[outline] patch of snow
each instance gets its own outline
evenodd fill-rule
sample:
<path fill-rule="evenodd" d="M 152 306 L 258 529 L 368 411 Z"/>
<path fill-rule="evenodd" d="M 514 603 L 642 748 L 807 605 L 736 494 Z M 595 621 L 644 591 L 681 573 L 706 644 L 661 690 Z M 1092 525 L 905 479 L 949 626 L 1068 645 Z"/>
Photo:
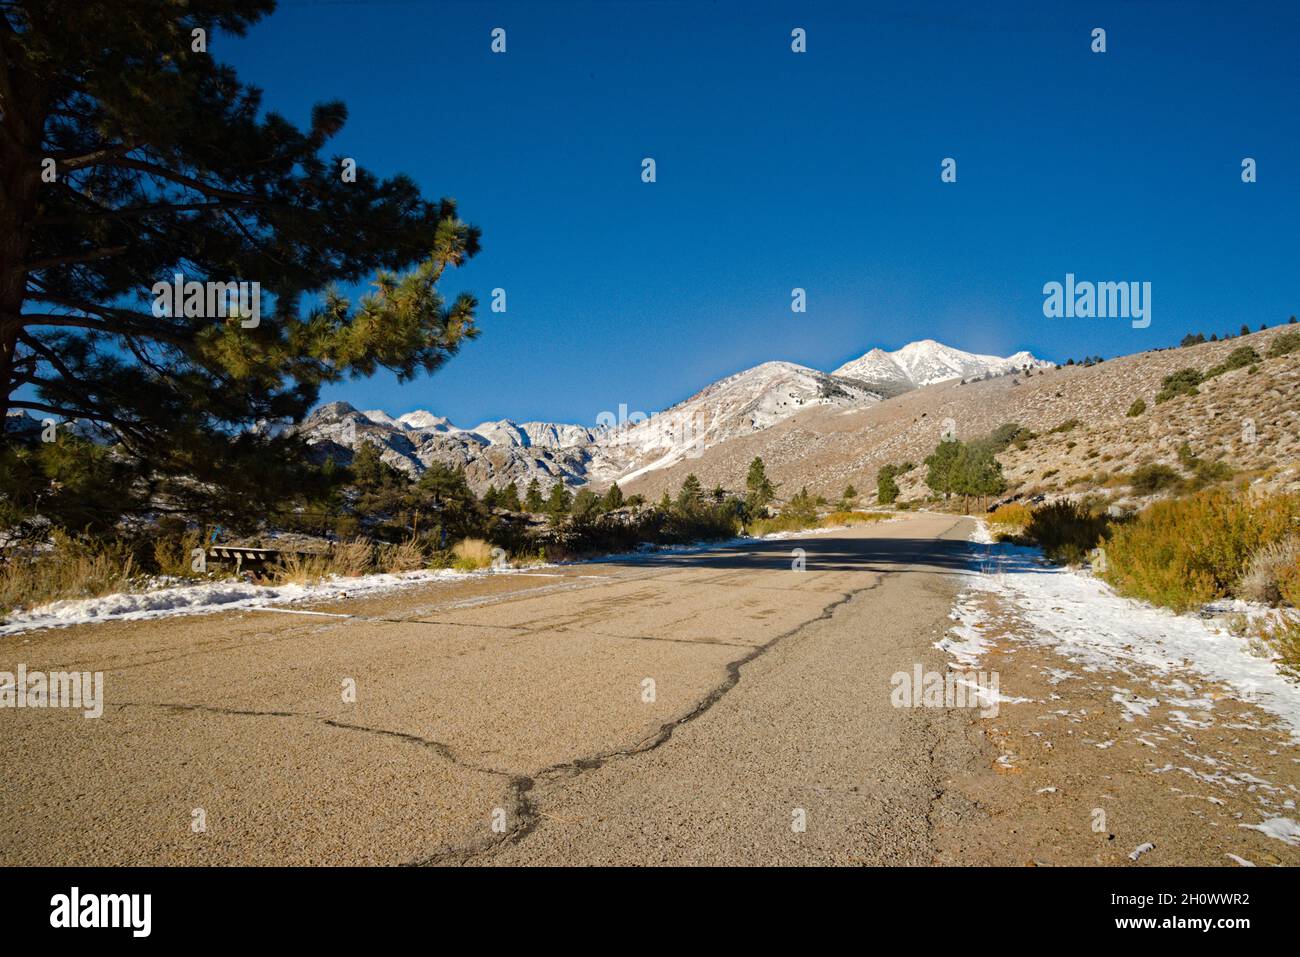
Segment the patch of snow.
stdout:
<path fill-rule="evenodd" d="M 1088 670 L 1111 670 L 1125 672 L 1132 667 L 1173 677 L 1186 670 L 1197 672 L 1234 689 L 1241 698 L 1280 718 L 1300 741 L 1300 687 L 1280 673 L 1275 663 L 1251 653 L 1246 642 L 1210 621 L 1191 615 L 1180 615 L 1117 595 L 1107 584 L 1088 574 L 1048 565 L 1038 549 L 991 541 L 987 527 L 982 521 L 974 535 L 969 574 L 970 589 L 996 594 L 1016 610 L 1033 631 L 1023 640 L 1044 644 Z M 1182 710 L 1171 711 L 1173 720 L 1194 727 L 1202 724 Z M 980 570 L 997 568 L 997 575 Z"/>
<path fill-rule="evenodd" d="M 1292 846 L 1300 846 L 1300 824 L 1292 819 L 1284 817 L 1276 817 L 1267 819 L 1260 824 L 1254 825 L 1243 824 L 1238 826 L 1244 829 L 1256 830 Z"/>
<path fill-rule="evenodd" d="M 106 621 L 144 620 L 183 615 L 205 614 L 223 610 L 252 609 L 267 605 L 349 598 L 438 581 L 448 581 L 513 571 L 501 569 L 486 569 L 475 572 L 448 570 L 424 570 L 401 573 L 382 573 L 350 578 L 333 577 L 311 584 L 262 585 L 236 580 L 228 580 L 181 585 L 132 593 L 116 593 L 96 598 L 57 601 L 11 615 L 0 624 L 0 637 L 38 629 L 64 627 Z"/>

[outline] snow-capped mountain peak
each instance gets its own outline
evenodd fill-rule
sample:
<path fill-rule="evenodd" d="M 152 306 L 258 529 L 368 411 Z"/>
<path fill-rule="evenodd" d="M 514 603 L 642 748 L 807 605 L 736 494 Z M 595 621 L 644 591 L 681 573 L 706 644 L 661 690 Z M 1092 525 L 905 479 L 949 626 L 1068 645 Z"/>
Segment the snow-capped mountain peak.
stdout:
<path fill-rule="evenodd" d="M 502 419 L 464 429 L 427 410 L 415 410 L 395 418 L 381 410 L 359 411 L 344 401 L 322 405 L 297 428 L 323 457 L 341 456 L 347 462 L 360 441 L 379 444 L 384 461 L 417 475 L 434 462 L 464 469 L 471 486 L 480 491 L 514 481 L 522 488 L 535 477 L 546 488 L 558 481 L 574 486 L 627 480 L 645 472 L 663 468 L 732 439 L 763 430 L 812 406 L 862 407 L 915 388 L 954 379 L 980 378 L 1051 365 L 1023 351 L 1006 358 L 967 353 L 928 339 L 909 344 L 893 352 L 877 348 L 829 373 L 786 361 L 771 360 L 723 378 L 660 413 L 632 415 L 630 421 L 607 422 L 608 414 L 597 415 L 597 426 Z"/>
<path fill-rule="evenodd" d="M 1011 373 L 1026 368 L 1051 367 L 1053 363 L 1040 360 L 1024 350 L 1006 358 L 965 352 L 930 339 L 910 343 L 892 352 L 876 349 L 836 369 L 832 375 L 856 379 L 868 384 L 895 384 L 915 388 L 955 379 L 970 379 Z"/>

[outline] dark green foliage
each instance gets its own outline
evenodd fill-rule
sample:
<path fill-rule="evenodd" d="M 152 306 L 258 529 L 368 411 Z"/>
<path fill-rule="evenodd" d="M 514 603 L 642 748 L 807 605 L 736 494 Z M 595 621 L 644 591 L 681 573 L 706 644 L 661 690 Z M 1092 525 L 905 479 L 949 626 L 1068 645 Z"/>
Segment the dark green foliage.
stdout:
<path fill-rule="evenodd" d="M 677 498 L 677 506 L 682 512 L 693 513 L 704 507 L 704 493 L 699 479 L 692 473 L 687 475 L 682 485 Z"/>
<path fill-rule="evenodd" d="M 517 484 L 513 481 L 501 491 L 498 499 L 500 507 L 507 509 L 512 512 L 520 512 L 522 508 L 520 501 Z"/>
<path fill-rule="evenodd" d="M 59 526 L 77 532 L 105 533 L 111 530 L 124 509 L 142 507 L 145 488 L 135 483 L 133 469 L 105 448 L 61 430 L 54 441 L 0 448 L 0 527 L 14 526 L 31 516 L 39 515 Z"/>
<path fill-rule="evenodd" d="M 292 437 L 246 432 L 256 421 L 298 421 L 315 404 L 321 385 L 386 369 L 405 379 L 436 370 L 475 334 L 473 295 L 445 301 L 437 286 L 444 272 L 478 253 L 479 230 L 460 221 L 453 202 L 428 202 L 407 176 L 382 179 L 361 167 L 344 183 L 337 158 L 322 154 L 348 118 L 341 102 L 317 104 L 305 130 L 264 109 L 260 94 L 206 52 L 192 51 L 191 30 L 205 29 L 211 47 L 223 33 L 240 35 L 274 8 L 270 0 L 211 0 L 174 4 L 156 0 L 16 0 L 0 9 L 0 102 L 0 362 L 0 430 L 10 408 L 94 423 L 113 433 L 121 487 L 148 486 L 157 500 L 193 513 L 240 522 L 291 499 L 306 500 L 320 475 L 307 461 L 305 444 Z M 155 314 L 154 283 L 169 282 L 177 271 L 188 281 L 260 283 L 260 321 L 255 327 L 218 315 L 186 316 L 181 308 Z M 329 289 L 374 277 L 375 290 L 355 304 Z M 54 183 L 41 179 L 45 157 L 56 160 Z M 123 494 L 121 507 L 141 511 L 148 502 Z M 18 439 L 0 431 L 0 445 L 12 446 Z"/>
<path fill-rule="evenodd" d="M 527 487 L 524 504 L 526 511 L 534 514 L 542 512 L 544 508 L 544 500 L 541 493 L 538 479 L 534 477 L 530 481 Z"/>
<path fill-rule="evenodd" d="M 1163 464 L 1154 463 L 1141 466 L 1133 471 L 1130 477 L 1129 483 L 1132 490 L 1135 494 L 1144 495 L 1154 494 L 1160 491 L 1177 487 L 1181 485 L 1181 479 L 1175 470 Z"/>
<path fill-rule="evenodd" d="M 429 465 L 414 486 L 412 492 L 411 511 L 419 510 L 424 517 L 422 527 L 432 529 L 439 539 L 450 542 L 481 533 L 486 526 L 487 513 L 468 485 L 463 470 L 434 462 Z"/>
<path fill-rule="evenodd" d="M 577 492 L 573 499 L 570 513 L 573 521 L 580 524 L 591 523 L 601 512 L 601 498 L 585 486 Z"/>
<path fill-rule="evenodd" d="M 1108 533 L 1109 521 L 1103 513 L 1095 513 L 1082 504 L 1063 500 L 1033 510 L 1030 521 L 1025 530 L 1025 535 L 1041 547 L 1048 558 L 1054 561 L 1075 564 L 1083 562 L 1090 551 L 1103 543 Z"/>
<path fill-rule="evenodd" d="M 1202 381 L 1202 376 L 1197 370 L 1190 368 L 1184 368 L 1168 375 L 1162 380 L 1162 387 L 1155 397 L 1155 402 L 1159 404 L 1181 395 L 1194 395 L 1199 394 L 1198 386 Z"/>
<path fill-rule="evenodd" d="M 602 501 L 602 506 L 605 511 L 612 511 L 624 506 L 624 500 L 622 492 L 617 483 L 613 483 L 607 491 Z"/>
<path fill-rule="evenodd" d="M 545 511 L 552 520 L 558 520 L 569 513 L 573 500 L 573 496 L 562 481 L 557 481 L 551 488 L 550 492 L 545 504 Z"/>
<path fill-rule="evenodd" d="M 817 518 L 817 503 L 804 486 L 781 509 L 779 516 L 806 524 L 813 524 Z"/>
<path fill-rule="evenodd" d="M 966 497 L 985 497 L 999 494 L 1006 490 L 1006 483 L 996 456 L 998 442 L 1005 438 L 1005 434 L 996 439 L 992 436 L 966 443 L 956 440 L 942 441 L 925 461 L 929 469 L 926 482 L 931 489 L 946 496 L 954 494 Z"/>
<path fill-rule="evenodd" d="M 1184 335 L 1180 343 L 1180 347 L 1186 347 L 1206 343 L 1206 338 L 1202 333 Z"/>
<path fill-rule="evenodd" d="M 1126 413 L 1127 417 L 1137 417 L 1143 414 L 1146 409 L 1146 404 L 1144 399 L 1138 398 L 1132 404 Z"/>
<path fill-rule="evenodd" d="M 1209 380 L 1229 371 L 1249 366 L 1260 361 L 1260 357 L 1254 348 L 1246 345 L 1233 350 L 1225 360 L 1206 371 L 1202 381 Z"/>
<path fill-rule="evenodd" d="M 1268 358 L 1275 358 L 1287 355 L 1300 349 L 1300 333 L 1288 331 L 1275 336 L 1267 352 Z M 1291 322 L 1296 321 L 1293 316 Z"/>
<path fill-rule="evenodd" d="M 897 500 L 900 490 L 895 478 L 894 466 L 886 465 L 881 468 L 877 477 L 877 503 L 884 505 L 892 504 Z"/>
<path fill-rule="evenodd" d="M 749 514 L 756 517 L 761 517 L 766 514 L 766 509 L 775 496 L 775 487 L 767 478 L 762 458 L 756 457 L 751 463 L 748 470 L 746 481 L 747 494 L 746 499 L 746 506 Z"/>

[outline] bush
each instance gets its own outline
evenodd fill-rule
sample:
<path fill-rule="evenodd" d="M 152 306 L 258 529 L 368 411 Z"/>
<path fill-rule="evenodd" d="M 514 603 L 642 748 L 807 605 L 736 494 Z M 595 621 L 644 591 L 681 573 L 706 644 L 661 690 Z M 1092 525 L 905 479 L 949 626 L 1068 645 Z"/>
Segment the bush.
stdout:
<path fill-rule="evenodd" d="M 379 569 L 389 573 L 401 573 L 415 570 L 425 567 L 426 560 L 423 549 L 418 540 L 413 537 L 399 543 L 387 543 L 380 545 L 377 562 Z"/>
<path fill-rule="evenodd" d="M 1028 525 L 1032 516 L 1031 510 L 1027 506 L 1017 503 L 1001 505 L 990 515 L 988 520 L 991 524 L 1020 529 Z"/>
<path fill-rule="evenodd" d="M 158 537 L 154 539 L 152 551 L 153 560 L 160 574 L 171 577 L 180 578 L 198 577 L 193 570 L 193 550 L 200 546 L 201 534 L 197 529 L 169 526 L 160 530 Z"/>
<path fill-rule="evenodd" d="M 877 503 L 881 505 L 893 504 L 897 500 L 900 490 L 895 479 L 891 466 L 884 466 L 878 474 L 877 483 Z"/>
<path fill-rule="evenodd" d="M 1277 335 L 1272 342 L 1267 353 L 1267 358 L 1277 358 L 1291 353 L 1300 350 L 1300 333 L 1289 331 Z"/>
<path fill-rule="evenodd" d="M 1199 394 L 1198 386 L 1202 381 L 1202 376 L 1197 370 L 1190 368 L 1184 368 L 1164 377 L 1161 389 L 1154 398 L 1157 405 L 1181 395 L 1194 395 Z"/>
<path fill-rule="evenodd" d="M 1183 612 L 1229 594 L 1247 572 L 1253 556 L 1263 548 L 1290 535 L 1300 510 L 1295 496 L 1255 497 L 1242 490 L 1213 489 L 1185 498 L 1156 503 L 1140 513 L 1135 521 L 1115 529 L 1106 550 L 1108 568 L 1104 576 L 1121 593 Z"/>
<path fill-rule="evenodd" d="M 489 543 L 481 539 L 467 538 L 457 543 L 452 550 L 455 560 L 452 567 L 467 572 L 488 567 L 492 564 L 492 548 Z"/>
<path fill-rule="evenodd" d="M 1300 581 L 1300 538 L 1290 537 L 1279 541 L 1271 542 L 1258 549 L 1252 554 L 1246 570 L 1236 587 L 1236 595 L 1247 600 L 1276 606 L 1283 601 L 1283 584 L 1290 586 L 1293 580 Z"/>
<path fill-rule="evenodd" d="M 1262 625 L 1260 638 L 1272 654 L 1276 656 L 1281 671 L 1293 677 L 1300 677 L 1300 621 L 1283 613 L 1279 613 L 1274 617 L 1269 617 Z"/>
<path fill-rule="evenodd" d="M 1081 425 L 1080 419 L 1074 418 L 1065 421 L 1050 429 L 1047 434 L 1067 433 Z"/>
<path fill-rule="evenodd" d="M 825 527 L 831 527 L 843 525 L 852 525 L 877 522 L 889 517 L 887 513 L 875 512 L 869 512 L 858 510 L 836 510 L 825 517 L 821 524 Z"/>
<path fill-rule="evenodd" d="M 1037 544 L 1051 560 L 1068 564 L 1079 564 L 1106 538 L 1109 522 L 1104 514 L 1095 514 L 1083 505 L 1068 501 L 1059 501 L 1034 509 L 1025 530 L 1026 536 Z"/>
<path fill-rule="evenodd" d="M 1260 357 L 1254 348 L 1247 346 L 1242 346 L 1233 350 L 1225 360 L 1206 371 L 1203 378 L 1207 380 L 1223 374 L 1228 371 L 1250 366 L 1259 361 Z"/>
<path fill-rule="evenodd" d="M 1144 413 L 1146 409 L 1146 402 L 1142 399 L 1138 397 L 1132 404 L 1126 413 L 1127 417 L 1137 417 Z"/>
<path fill-rule="evenodd" d="M 366 574 L 373 570 L 375 554 L 375 545 L 367 539 L 357 538 L 338 543 L 329 557 L 330 572 L 343 577 L 358 577 Z"/>
<path fill-rule="evenodd" d="M 1182 480 L 1178 473 L 1170 467 L 1162 464 L 1155 463 L 1142 466 L 1134 470 L 1129 479 L 1128 483 L 1134 494 L 1141 495 L 1150 495 L 1171 488 L 1179 486 Z"/>
<path fill-rule="evenodd" d="M 91 598 L 131 589 L 132 577 L 138 570 L 129 547 L 123 542 L 106 543 L 92 539 L 79 539 L 57 530 L 53 533 L 49 550 L 31 554 L 13 554 L 0 567 L 0 612 L 39 606 L 55 600 Z"/>

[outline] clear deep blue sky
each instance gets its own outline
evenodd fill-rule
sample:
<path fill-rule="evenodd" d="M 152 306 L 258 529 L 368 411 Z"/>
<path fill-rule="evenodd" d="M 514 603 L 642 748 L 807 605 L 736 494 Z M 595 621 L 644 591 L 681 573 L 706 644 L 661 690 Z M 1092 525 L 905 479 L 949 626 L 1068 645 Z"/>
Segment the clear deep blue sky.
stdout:
<path fill-rule="evenodd" d="M 312 102 L 339 97 L 351 119 L 331 148 L 382 175 L 408 172 L 429 196 L 453 196 L 484 235 L 482 255 L 444 279 L 445 291 L 478 294 L 483 334 L 437 375 L 401 385 L 386 374 L 329 388 L 322 396 L 395 413 L 426 407 L 464 426 L 502 417 L 593 423 L 601 410 L 664 408 L 717 378 L 773 358 L 828 370 L 876 345 L 893 349 L 919 337 L 1002 356 L 1024 348 L 1051 359 L 1128 353 L 1175 342 L 1187 331 L 1220 332 L 1281 322 L 1300 309 L 1300 56 L 1300 7 L 1293 3 L 972 4 L 564 2 L 482 3 L 287 1 L 243 39 L 218 37 L 211 51 L 265 91 L 265 105 L 305 125 Z M 1153 323 L 1140 331 L 1121 319 L 1044 319 L 1042 285 L 1069 271 L 1082 279 L 1151 281 Z M 1258 183 L 1242 184 L 1239 165 L 1246 155 L 1258 160 Z M 493 287 L 507 289 L 507 314 L 487 310 Z M 790 289 L 807 289 L 808 313 L 790 312 Z M 507 29 L 507 54 L 490 53 L 490 30 Z M 807 29 L 808 53 L 791 53 L 790 31 Z M 940 183 L 942 158 L 958 161 L 958 182 Z M 1093 27 L 1107 29 L 1107 53 L 1090 52 Z M 641 159 L 656 159 L 658 182 L 641 183 Z"/>

